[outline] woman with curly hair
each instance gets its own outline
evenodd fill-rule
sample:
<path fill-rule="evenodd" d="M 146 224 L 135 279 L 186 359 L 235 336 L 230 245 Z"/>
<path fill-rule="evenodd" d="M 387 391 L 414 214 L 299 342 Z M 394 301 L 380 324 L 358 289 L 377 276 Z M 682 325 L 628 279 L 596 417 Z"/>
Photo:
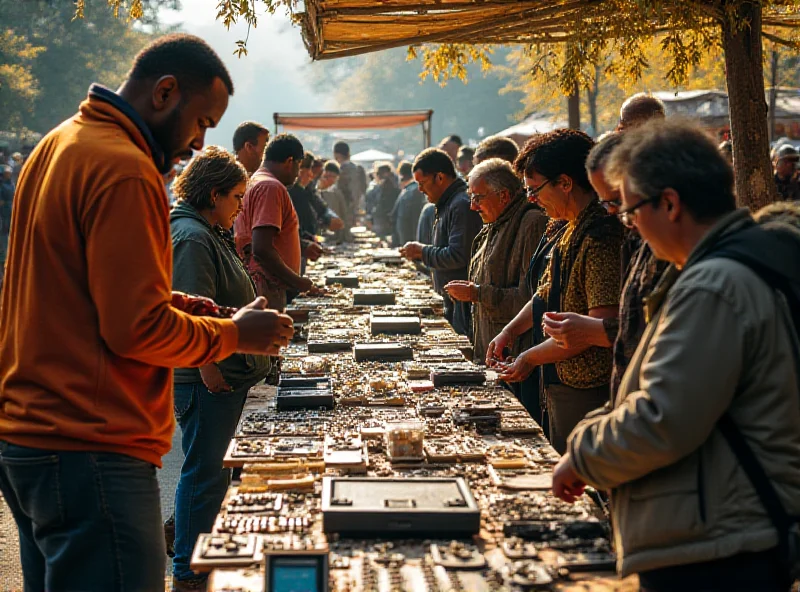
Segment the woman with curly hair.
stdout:
<path fill-rule="evenodd" d="M 620 289 L 620 249 L 623 235 L 622 226 L 617 217 L 608 215 L 595 194 L 584 166 L 594 143 L 587 135 L 577 130 L 560 129 L 530 138 L 515 162 L 517 173 L 524 178 L 528 199 L 539 204 L 551 219 L 565 221 L 564 226 L 554 230 L 552 251 L 532 301 L 490 344 L 486 359 L 503 360 L 502 351 L 519 333 L 520 328 L 541 326 L 539 311 L 546 317 L 555 313 L 571 312 L 600 319 L 618 316 Z M 541 367 L 552 445 L 560 453 L 565 452 L 567 436 L 584 415 L 608 402 L 611 371 L 611 349 L 594 346 L 563 347 L 553 338 L 544 337 L 537 345 L 523 352 L 509 363 L 497 362 L 500 379 L 509 382 L 523 382 L 536 367 Z"/>
<path fill-rule="evenodd" d="M 182 433 L 182 447 L 185 457 L 175 497 L 175 555 L 173 565 L 174 590 L 205 589 L 205 581 L 190 570 L 189 562 L 198 534 L 210 531 L 230 480 L 229 470 L 221 468 L 224 453 L 234 433 L 249 389 L 266 377 L 269 371 L 269 362 L 266 356 L 235 354 L 225 360 L 196 369 L 179 369 L 175 370 L 174 411 Z M 239 258 L 229 233 L 241 209 L 248 178 L 246 170 L 224 149 L 211 145 L 192 160 L 174 182 L 173 190 L 178 200 L 170 215 L 173 250 L 173 290 L 212 298 L 218 305 L 237 308 L 252 302 L 256 297 L 254 285 Z"/>

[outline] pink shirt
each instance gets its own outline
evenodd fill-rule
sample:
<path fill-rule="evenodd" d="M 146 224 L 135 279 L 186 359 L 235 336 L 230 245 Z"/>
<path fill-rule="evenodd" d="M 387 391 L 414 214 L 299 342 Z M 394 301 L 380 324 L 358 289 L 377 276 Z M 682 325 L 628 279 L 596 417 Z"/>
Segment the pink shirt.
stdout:
<path fill-rule="evenodd" d="M 277 228 L 278 232 L 274 240 L 274 246 L 285 264 L 296 273 L 300 274 L 301 260 L 301 248 L 299 234 L 299 220 L 287 189 L 277 178 L 264 168 L 260 168 L 252 176 L 243 199 L 242 211 L 235 221 L 234 226 L 236 247 L 248 270 L 254 276 L 261 275 L 269 281 L 277 282 L 276 278 L 262 269 L 252 256 L 252 233 L 254 228 L 270 226 Z"/>

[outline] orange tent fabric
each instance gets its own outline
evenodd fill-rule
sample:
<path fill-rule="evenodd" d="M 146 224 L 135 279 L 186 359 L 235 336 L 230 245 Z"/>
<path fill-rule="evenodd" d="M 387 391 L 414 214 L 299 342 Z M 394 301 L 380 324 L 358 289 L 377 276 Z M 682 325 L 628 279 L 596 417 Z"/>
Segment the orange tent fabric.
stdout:
<path fill-rule="evenodd" d="M 286 130 L 349 130 L 372 129 L 388 129 L 410 127 L 422 124 L 430 120 L 433 110 L 423 110 L 419 111 L 374 111 L 330 113 L 274 113 L 275 124 L 281 126 Z"/>

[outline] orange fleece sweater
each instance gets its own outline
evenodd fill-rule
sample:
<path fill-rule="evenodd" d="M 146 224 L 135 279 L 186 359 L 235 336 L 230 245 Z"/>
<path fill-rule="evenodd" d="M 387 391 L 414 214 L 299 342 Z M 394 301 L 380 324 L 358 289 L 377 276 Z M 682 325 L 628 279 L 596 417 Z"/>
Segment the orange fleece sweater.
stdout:
<path fill-rule="evenodd" d="M 90 95 L 76 115 L 49 133 L 35 149 L 20 175 L 16 191 L 0 312 L 0 440 L 39 449 L 114 452 L 138 458 L 161 467 L 161 457 L 170 450 L 173 427 L 172 367 L 200 366 L 227 357 L 235 351 L 239 334 L 233 321 L 189 316 L 171 306 L 172 258 L 167 195 L 148 143 L 139 127 L 112 104 Z"/>

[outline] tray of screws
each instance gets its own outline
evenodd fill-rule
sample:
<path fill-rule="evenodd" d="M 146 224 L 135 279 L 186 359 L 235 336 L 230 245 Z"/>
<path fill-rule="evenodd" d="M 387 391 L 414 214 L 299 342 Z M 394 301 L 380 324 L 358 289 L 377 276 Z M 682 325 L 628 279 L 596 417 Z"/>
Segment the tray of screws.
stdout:
<path fill-rule="evenodd" d="M 206 572 L 216 568 L 231 567 L 245 567 L 263 561 L 262 541 L 260 537 L 247 534 L 238 534 L 216 533 L 214 534 L 200 534 L 196 542 L 190 565 L 192 570 L 198 572 Z"/>
<path fill-rule="evenodd" d="M 241 418 L 237 431 L 237 435 L 244 436 L 251 435 L 274 436 L 296 436 L 309 437 L 316 436 L 323 437 L 328 431 L 328 421 L 311 417 L 303 419 L 298 419 L 290 417 L 280 419 L 277 414 L 258 411 L 247 414 Z"/>
<path fill-rule="evenodd" d="M 443 567 L 448 570 L 476 570 L 483 569 L 486 565 L 486 560 L 484 556 L 475 545 L 470 543 L 455 540 L 446 545 L 430 544 L 430 554 L 434 563 Z"/>

